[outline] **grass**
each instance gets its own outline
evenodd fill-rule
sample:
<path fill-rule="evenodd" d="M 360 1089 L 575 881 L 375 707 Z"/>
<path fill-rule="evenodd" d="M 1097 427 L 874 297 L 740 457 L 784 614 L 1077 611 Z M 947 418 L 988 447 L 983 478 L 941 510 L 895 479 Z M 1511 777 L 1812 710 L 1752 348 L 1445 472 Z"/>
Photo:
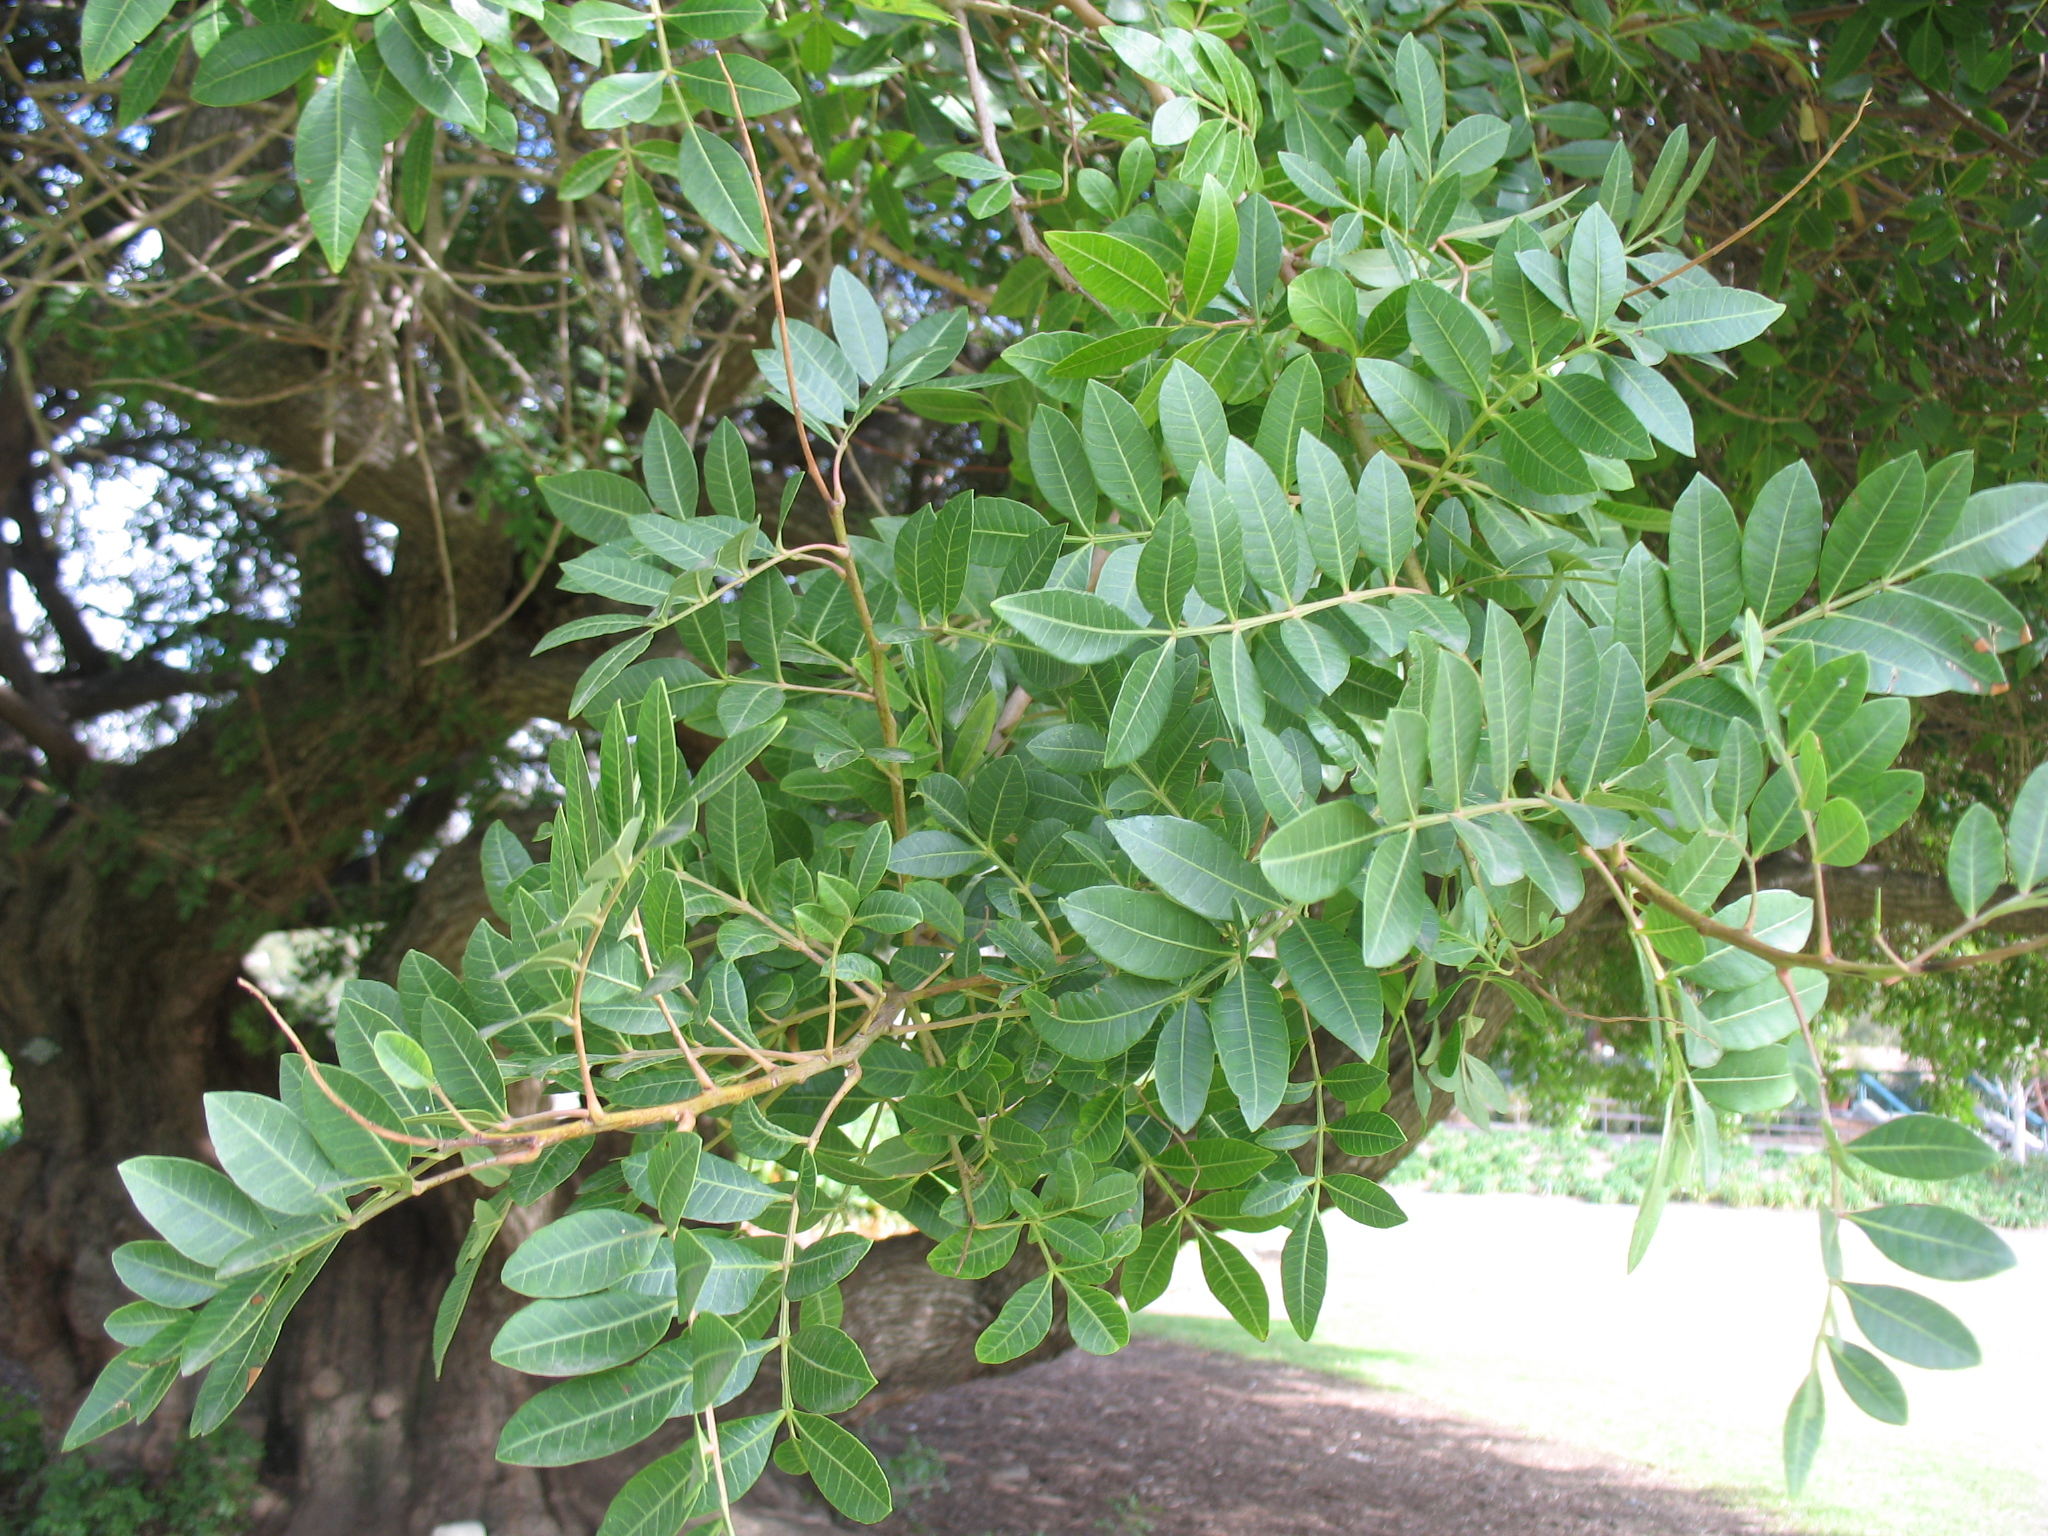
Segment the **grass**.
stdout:
<path fill-rule="evenodd" d="M 49 1458 L 35 1407 L 23 1396 L 0 1388 L 0 1530 L 15 1536 L 240 1536 L 247 1528 L 247 1511 L 254 1496 L 260 1448 L 250 1436 L 232 1428 L 206 1440 L 183 1444 L 162 1476 L 149 1479 L 95 1468 L 81 1454 Z"/>
<path fill-rule="evenodd" d="M 1571 1130 L 1498 1130 L 1487 1133 L 1439 1128 L 1398 1166 L 1386 1182 L 1446 1193 L 1478 1194 L 1505 1193 L 1556 1195 L 1600 1203 L 1636 1204 L 1642 1196 L 1659 1147 L 1651 1138 L 1621 1138 Z M 1725 1149 L 1723 1178 L 1710 1193 L 1675 1193 L 1673 1199 L 1704 1199 L 1736 1207 L 1812 1208 L 1826 1193 L 1827 1160 L 1812 1153 L 1760 1150 L 1736 1142 Z M 1943 1186 L 1940 1199 L 1993 1225 L 2008 1228 L 2048 1226 L 2048 1159 L 2035 1159 L 2023 1167 L 2003 1162 L 1982 1173 Z M 1873 1203 L 1925 1201 L 1927 1186 L 1871 1174 L 1866 1178 Z"/>
<path fill-rule="evenodd" d="M 2040 1269 L 2048 1263 L 2048 1232 L 2015 1234 L 2022 1267 L 1988 1281 L 1946 1286 L 1900 1275 L 1858 1237 L 1847 1241 L 1849 1278 L 1913 1284 L 1958 1313 L 1983 1340 L 1987 1364 L 1974 1371 L 1933 1373 L 1904 1369 L 1913 1423 L 1898 1430 L 1861 1417 L 1830 1384 L 1827 1434 L 1809 1491 L 1796 1505 L 1783 1497 L 1778 1466 L 1779 1420 L 1805 1366 L 1822 1297 L 1812 1218 L 1792 1212 L 1693 1205 L 1668 1208 L 1650 1256 L 1632 1277 L 1623 1264 L 1633 1212 L 1619 1205 L 1508 1196 L 1469 1197 L 1402 1191 L 1412 1221 L 1378 1233 L 1326 1216 L 1331 1250 L 1329 1297 L 1315 1342 L 1296 1342 L 1283 1319 L 1263 1345 L 1225 1320 L 1187 1258 L 1167 1296 L 1136 1320 L 1144 1333 L 1289 1363 L 1431 1401 L 1472 1417 L 1626 1459 L 1673 1485 L 1704 1488 L 1808 1536 L 1959 1536 L 2042 1532 L 2048 1501 L 2048 1428 L 2039 1411 L 2040 1382 L 2048 1379 L 2048 1331 L 2039 1324 Z M 1277 1295 L 1278 1233 L 1242 1240 Z"/>

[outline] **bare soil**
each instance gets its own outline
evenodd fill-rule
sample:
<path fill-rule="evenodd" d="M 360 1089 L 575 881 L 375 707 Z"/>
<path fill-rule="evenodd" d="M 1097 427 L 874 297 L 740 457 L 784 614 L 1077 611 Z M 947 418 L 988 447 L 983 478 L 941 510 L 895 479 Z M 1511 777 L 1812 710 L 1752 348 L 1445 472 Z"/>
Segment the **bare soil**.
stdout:
<path fill-rule="evenodd" d="M 1076 1352 L 1024 1372 L 935 1393 L 862 1425 L 863 1437 L 901 1473 L 922 1473 L 928 1487 L 899 1494 L 897 1514 L 874 1530 L 887 1536 L 1513 1536 L 1765 1536 L 1785 1527 L 1696 1490 L 1674 1488 L 1625 1463 L 1472 1420 L 1403 1396 L 1307 1371 L 1141 1339 L 1115 1358 L 1095 1359 Z"/>

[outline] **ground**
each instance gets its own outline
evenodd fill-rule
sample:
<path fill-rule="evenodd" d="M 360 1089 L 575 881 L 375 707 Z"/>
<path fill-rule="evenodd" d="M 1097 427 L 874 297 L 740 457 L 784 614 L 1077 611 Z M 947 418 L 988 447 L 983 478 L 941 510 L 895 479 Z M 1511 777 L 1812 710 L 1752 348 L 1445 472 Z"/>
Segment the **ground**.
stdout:
<path fill-rule="evenodd" d="M 1255 1343 L 1224 1318 L 1185 1259 L 1171 1291 L 1139 1320 L 1141 1337 L 1125 1354 L 1101 1360 L 1078 1356 L 910 1403 L 862 1427 L 904 1487 L 884 1536 L 1516 1536 L 1736 1536 L 2048 1536 L 2048 1424 L 2039 1395 L 2048 1374 L 2048 1230 L 2008 1232 L 2020 1267 L 1992 1280 L 1949 1286 L 1903 1276 L 1858 1237 L 1846 1244 L 1850 1278 L 1913 1286 L 1939 1298 L 1978 1332 L 1987 1360 L 1977 1371 L 1934 1373 L 1904 1369 L 1913 1422 L 1901 1430 L 1862 1419 L 1831 1386 L 1826 1441 L 1807 1497 L 1788 1503 L 1777 1479 L 1779 1418 L 1804 1367 L 1824 1294 L 1811 1212 L 1673 1205 L 1639 1271 L 1624 1269 L 1632 1208 L 1552 1198 L 1400 1192 L 1410 1223 L 1375 1232 L 1329 1216 L 1332 1287 L 1317 1340 L 1300 1345 L 1281 1321 L 1271 1343 Z M 1278 1233 L 1242 1245 L 1274 1283 Z"/>
<path fill-rule="evenodd" d="M 890 1415 L 868 1438 L 900 1468 L 935 1459 L 944 1466 L 943 1483 L 902 1498 L 898 1514 L 878 1529 L 890 1536 L 1351 1536 L 1606 1536 L 1747 1536 L 1779 1529 L 1774 1523 L 1726 1508 L 1707 1495 L 1661 1487 L 1653 1476 L 1606 1457 L 1500 1429 L 1399 1394 L 1373 1390 L 1315 1372 L 1145 1339 L 1111 1360 L 1072 1355 L 1014 1378 L 955 1389 Z"/>

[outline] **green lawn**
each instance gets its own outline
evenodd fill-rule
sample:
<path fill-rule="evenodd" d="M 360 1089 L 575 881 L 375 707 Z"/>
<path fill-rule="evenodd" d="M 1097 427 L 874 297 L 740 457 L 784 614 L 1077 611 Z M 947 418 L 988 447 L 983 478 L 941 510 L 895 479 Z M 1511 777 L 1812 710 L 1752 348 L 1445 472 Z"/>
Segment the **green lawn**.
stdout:
<path fill-rule="evenodd" d="M 1858 1238 L 1848 1247 L 1850 1278 L 1914 1284 L 1961 1315 L 1983 1342 L 1988 1363 L 1973 1372 L 1933 1373 L 1903 1368 L 1914 1422 L 1899 1430 L 1865 1419 L 1831 1387 L 1826 1441 L 1807 1495 L 1795 1505 L 1783 1498 L 1778 1474 L 1778 1422 L 1803 1369 L 1823 1294 L 1811 1213 L 1692 1205 L 1668 1208 L 1652 1253 L 1632 1278 L 1624 1262 L 1632 1209 L 1525 1195 L 1453 1195 L 1401 1190 L 1411 1222 L 1391 1231 L 1370 1231 L 1330 1215 L 1331 1290 L 1316 1341 L 1303 1346 L 1280 1320 L 1274 1342 L 1262 1346 L 1239 1331 L 1206 1294 L 1190 1252 L 1167 1296 L 1138 1320 L 1143 1332 L 1279 1359 L 1428 1399 L 1465 1413 L 1636 1461 L 1680 1484 L 1720 1490 L 1731 1502 L 1780 1516 L 1788 1529 L 1834 1536 L 2034 1536 L 2048 1532 L 2048 1230 L 2009 1232 L 2021 1267 L 1989 1281 L 1947 1286 L 1903 1276 Z M 1243 1240 L 1277 1294 L 1278 1233 Z"/>

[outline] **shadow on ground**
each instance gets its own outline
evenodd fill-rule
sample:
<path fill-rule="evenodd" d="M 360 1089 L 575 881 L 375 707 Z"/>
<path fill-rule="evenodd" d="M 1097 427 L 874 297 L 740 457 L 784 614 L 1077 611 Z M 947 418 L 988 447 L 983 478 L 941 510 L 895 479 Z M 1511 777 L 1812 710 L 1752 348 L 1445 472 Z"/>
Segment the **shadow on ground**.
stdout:
<path fill-rule="evenodd" d="M 1409 1398 L 1313 1372 L 1154 1340 L 1142 1340 L 1107 1360 L 1073 1354 L 1015 1375 L 937 1393 L 864 1424 L 861 1431 L 903 1483 L 896 1516 L 874 1530 L 892 1536 L 1505 1536 L 1756 1536 L 1784 1529 L 1764 1517 L 1731 1509 L 1706 1493 L 1671 1488 L 1623 1463 L 1460 1417 Z"/>

